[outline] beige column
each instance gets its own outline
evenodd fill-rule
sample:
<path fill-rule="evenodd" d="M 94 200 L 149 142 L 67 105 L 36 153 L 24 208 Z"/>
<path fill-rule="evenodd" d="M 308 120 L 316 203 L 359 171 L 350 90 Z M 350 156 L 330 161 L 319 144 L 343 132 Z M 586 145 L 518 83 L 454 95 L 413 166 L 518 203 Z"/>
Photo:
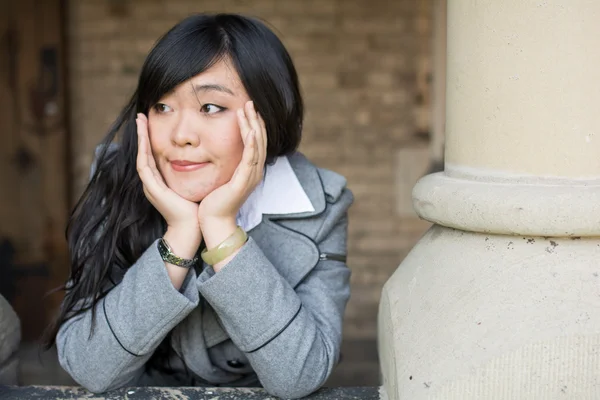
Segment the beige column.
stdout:
<path fill-rule="evenodd" d="M 379 315 L 379 350 L 384 389 L 390 399 L 600 399 L 600 113 L 600 0 L 485 0 L 473 1 L 453 0 L 448 2 L 447 90 L 445 171 L 424 177 L 413 190 L 414 208 L 420 216 L 435 223 L 393 274 L 383 289 Z"/>
<path fill-rule="evenodd" d="M 433 76 L 432 93 L 431 130 L 431 140 L 430 147 L 433 164 L 442 164 L 444 160 L 444 156 L 446 113 L 446 63 L 447 41 L 447 5 L 446 0 L 433 0 L 432 61 Z"/>

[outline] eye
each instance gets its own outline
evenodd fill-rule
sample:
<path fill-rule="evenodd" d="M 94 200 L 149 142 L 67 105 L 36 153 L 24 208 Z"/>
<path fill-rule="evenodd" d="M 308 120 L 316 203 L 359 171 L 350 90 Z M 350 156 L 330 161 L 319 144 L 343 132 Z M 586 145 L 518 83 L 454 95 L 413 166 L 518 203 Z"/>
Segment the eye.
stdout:
<path fill-rule="evenodd" d="M 167 105 L 163 103 L 157 103 L 154 107 L 155 111 L 158 113 L 166 113 L 172 111 L 172 109 Z"/>
<path fill-rule="evenodd" d="M 214 104 L 207 103 L 207 104 L 202 105 L 201 109 L 201 112 L 208 114 L 216 114 L 225 110 L 225 108 L 219 106 Z"/>

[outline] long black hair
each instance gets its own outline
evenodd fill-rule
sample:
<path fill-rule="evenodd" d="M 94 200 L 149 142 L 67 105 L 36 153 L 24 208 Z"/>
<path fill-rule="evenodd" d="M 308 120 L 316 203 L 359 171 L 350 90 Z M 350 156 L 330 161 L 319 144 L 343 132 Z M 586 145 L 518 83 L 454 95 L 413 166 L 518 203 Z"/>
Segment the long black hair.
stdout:
<path fill-rule="evenodd" d="M 300 142 L 303 117 L 303 104 L 299 88 L 297 74 L 288 52 L 274 33 L 258 20 L 234 14 L 201 14 L 186 18 L 166 33 L 148 54 L 141 71 L 137 89 L 112 126 L 103 141 L 95 163 L 95 169 L 89 183 L 70 216 L 67 233 L 71 262 L 71 272 L 64 287 L 65 297 L 57 317 L 46 333 L 45 348 L 54 345 L 59 328 L 67 319 L 91 309 L 94 321 L 96 304 L 110 291 L 111 272 L 114 266 L 127 270 L 157 238 L 163 235 L 166 228 L 164 219 L 145 197 L 140 179 L 136 170 L 137 142 L 136 113 L 147 113 L 163 96 L 180 84 L 201 73 L 225 58 L 234 66 L 248 95 L 263 118 L 267 129 L 267 162 L 296 150 Z"/>

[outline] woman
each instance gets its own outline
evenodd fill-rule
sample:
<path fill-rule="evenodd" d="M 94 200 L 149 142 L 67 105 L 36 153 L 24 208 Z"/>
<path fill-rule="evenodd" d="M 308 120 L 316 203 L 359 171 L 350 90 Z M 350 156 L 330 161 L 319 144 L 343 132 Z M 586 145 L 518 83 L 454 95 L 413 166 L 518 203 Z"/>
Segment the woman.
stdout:
<path fill-rule="evenodd" d="M 156 44 L 143 65 L 136 92 L 104 140 L 90 183 L 71 216 L 68 237 L 73 265 L 62 307 L 48 345 L 56 343 L 61 364 L 77 382 L 96 393 L 125 386 L 154 385 L 262 386 L 273 395 L 290 398 L 304 397 L 319 388 L 327 379 L 339 358 L 343 314 L 349 295 L 349 269 L 345 266 L 347 211 L 353 200 L 342 176 L 316 167 L 296 151 L 301 137 L 303 106 L 296 73 L 289 55 L 277 37 L 260 22 L 239 15 L 194 15 L 175 26 Z"/>

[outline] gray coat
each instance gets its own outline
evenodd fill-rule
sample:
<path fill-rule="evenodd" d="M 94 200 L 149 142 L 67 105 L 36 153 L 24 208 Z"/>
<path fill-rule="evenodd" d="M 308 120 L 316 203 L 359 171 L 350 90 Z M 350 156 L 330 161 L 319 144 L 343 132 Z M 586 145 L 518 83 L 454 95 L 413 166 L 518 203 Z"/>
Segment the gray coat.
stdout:
<path fill-rule="evenodd" d="M 250 231 L 248 242 L 227 266 L 216 274 L 209 265 L 197 271 L 191 269 L 179 292 L 172 286 L 155 243 L 125 272 L 115 267 L 112 278 L 116 284 L 97 305 L 94 332 L 90 335 L 92 321 L 91 310 L 64 322 L 58 334 L 57 347 L 61 365 L 79 383 L 93 392 L 102 392 L 125 386 L 154 385 L 188 386 L 195 385 L 251 386 L 261 384 L 271 394 L 286 398 L 295 398 L 309 395 L 324 383 L 338 361 L 342 334 L 342 318 L 350 293 L 349 285 L 350 271 L 345 264 L 347 228 L 347 211 L 354 199 L 341 175 L 314 166 L 297 152 L 287 158 L 316 211 L 297 214 L 263 216 L 262 222 Z M 176 354 L 170 359 L 171 375 L 143 367 L 169 332 L 171 345 Z"/>
<path fill-rule="evenodd" d="M 10 304 L 1 294 L 0 297 L 0 385 L 18 385 L 18 353 L 21 336 L 21 328 L 20 321 Z"/>

